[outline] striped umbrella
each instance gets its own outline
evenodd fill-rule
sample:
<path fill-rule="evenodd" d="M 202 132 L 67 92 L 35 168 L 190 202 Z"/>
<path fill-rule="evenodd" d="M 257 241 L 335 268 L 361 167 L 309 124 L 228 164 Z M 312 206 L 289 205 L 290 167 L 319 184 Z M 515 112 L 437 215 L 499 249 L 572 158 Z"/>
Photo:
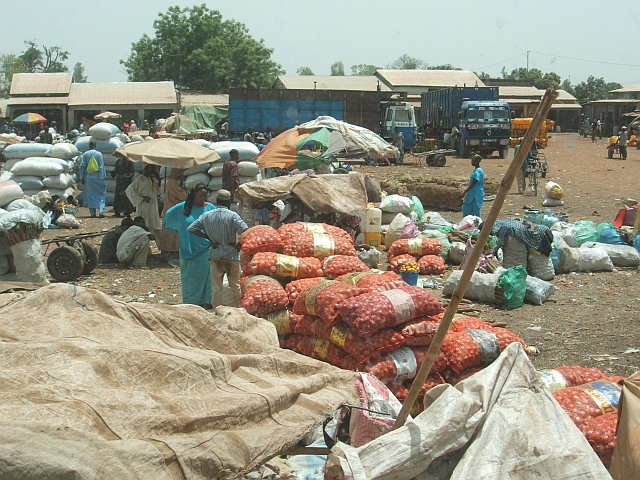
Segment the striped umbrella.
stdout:
<path fill-rule="evenodd" d="M 48 121 L 47 119 L 40 114 L 36 113 L 29 112 L 21 115 L 13 119 L 13 123 L 18 123 L 35 124 Z"/>

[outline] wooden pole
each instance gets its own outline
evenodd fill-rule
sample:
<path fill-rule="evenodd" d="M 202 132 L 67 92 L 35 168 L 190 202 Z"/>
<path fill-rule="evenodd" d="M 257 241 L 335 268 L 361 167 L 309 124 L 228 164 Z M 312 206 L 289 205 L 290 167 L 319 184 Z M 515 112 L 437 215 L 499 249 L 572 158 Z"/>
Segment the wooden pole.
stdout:
<path fill-rule="evenodd" d="M 558 94 L 555 89 L 547 89 L 543 98 L 521 143 L 520 147 L 501 182 L 498 193 L 473 249 L 468 262 L 454 291 L 423 362 L 413 381 L 412 386 L 393 427 L 394 430 L 404 425 L 408 416 L 429 373 L 446 335 L 452 323 L 453 318 L 462 299 L 488 239 L 513 182 L 551 107 Z"/>

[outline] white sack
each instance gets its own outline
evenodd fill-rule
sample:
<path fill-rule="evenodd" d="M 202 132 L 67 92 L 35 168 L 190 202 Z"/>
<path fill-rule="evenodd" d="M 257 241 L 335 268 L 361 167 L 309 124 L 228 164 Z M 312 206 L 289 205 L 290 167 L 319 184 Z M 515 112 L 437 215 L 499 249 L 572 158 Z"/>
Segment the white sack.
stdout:
<path fill-rule="evenodd" d="M 549 297 L 558 290 L 558 287 L 544 280 L 528 275 L 526 279 L 526 291 L 524 301 L 536 305 L 541 305 L 548 300 Z"/>
<path fill-rule="evenodd" d="M 224 163 L 216 162 L 212 164 L 207 173 L 211 176 L 214 177 L 221 177 L 224 165 Z"/>
<path fill-rule="evenodd" d="M 46 277 L 41 248 L 41 243 L 40 239 L 33 239 L 11 246 L 10 248 L 14 257 L 14 262 L 16 270 L 16 281 L 38 283 L 49 283 Z"/>
<path fill-rule="evenodd" d="M 391 247 L 392 243 L 399 239 L 403 228 L 406 222 L 409 221 L 409 218 L 401 213 L 397 213 L 390 225 L 385 235 L 385 245 L 388 250 Z"/>
<path fill-rule="evenodd" d="M 88 134 L 96 140 L 108 140 L 112 137 L 122 132 L 120 130 L 117 126 L 107 122 L 102 122 L 95 124 L 88 129 Z"/>
<path fill-rule="evenodd" d="M 72 176 L 67 173 L 62 173 L 56 176 L 49 176 L 45 177 L 42 181 L 45 187 L 57 189 L 65 189 L 74 183 Z"/>
<path fill-rule="evenodd" d="M 606 251 L 610 259 L 614 266 L 625 267 L 638 267 L 640 264 L 640 253 L 634 247 L 627 245 L 614 245 L 596 242 L 587 242 L 581 246 L 587 248 L 600 248 Z"/>
<path fill-rule="evenodd" d="M 258 165 L 254 162 L 248 161 L 242 161 L 238 163 L 238 172 L 239 176 L 250 177 L 256 176 L 260 173 Z"/>
<path fill-rule="evenodd" d="M 3 152 L 5 158 L 10 159 L 18 158 L 21 159 L 29 157 L 44 157 L 51 149 L 53 145 L 37 143 L 22 143 L 18 144 L 8 145 Z"/>
<path fill-rule="evenodd" d="M 51 149 L 46 156 L 65 160 L 70 160 L 78 155 L 78 149 L 74 144 L 70 143 L 56 143 Z"/>
<path fill-rule="evenodd" d="M 0 207 L 4 207 L 8 204 L 14 200 L 23 198 L 24 193 L 20 186 L 16 183 L 12 181 L 0 183 Z"/>
<path fill-rule="evenodd" d="M 14 176 L 24 176 L 31 175 L 43 177 L 48 176 L 57 175 L 64 172 L 64 167 L 57 162 L 44 158 L 40 159 L 30 158 L 21 161 L 17 163 L 12 167 L 11 172 Z"/>
<path fill-rule="evenodd" d="M 199 173 L 197 174 L 191 175 L 185 178 L 184 187 L 185 189 L 190 190 L 199 183 L 209 184 L 209 178 L 208 174 L 204 173 Z"/>
<path fill-rule="evenodd" d="M 239 161 L 252 160 L 258 155 L 259 149 L 252 143 L 248 142 L 226 141 L 221 142 L 215 142 L 211 143 L 210 148 L 214 150 L 219 154 L 220 158 L 217 162 L 221 162 L 230 159 L 229 153 L 233 148 L 239 151 Z"/>

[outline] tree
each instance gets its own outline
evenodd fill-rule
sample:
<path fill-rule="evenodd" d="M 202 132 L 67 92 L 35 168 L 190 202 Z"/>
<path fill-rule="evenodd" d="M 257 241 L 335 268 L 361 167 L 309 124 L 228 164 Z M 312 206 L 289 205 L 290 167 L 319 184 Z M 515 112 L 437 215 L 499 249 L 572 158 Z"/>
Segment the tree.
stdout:
<path fill-rule="evenodd" d="M 480 77 L 480 80 L 487 80 L 492 78 L 491 75 L 483 71 L 480 73 L 474 72 L 479 79 Z"/>
<path fill-rule="evenodd" d="M 400 69 L 400 70 L 407 69 L 411 70 L 422 69 L 426 69 L 428 66 L 426 62 L 420 59 L 404 54 L 394 61 L 388 64 L 386 68 L 395 70 Z"/>
<path fill-rule="evenodd" d="M 565 79 L 560 86 L 560 89 L 564 90 L 570 94 L 575 96 L 575 92 L 574 88 L 569 79 Z"/>
<path fill-rule="evenodd" d="M 69 52 L 63 50 L 57 46 L 48 47 L 43 45 L 41 49 L 32 39 L 24 42 L 28 47 L 20 56 L 24 65 L 24 72 L 29 73 L 40 73 L 67 72 L 68 68 L 63 62 L 67 60 L 69 56 Z"/>
<path fill-rule="evenodd" d="M 4 98 L 8 97 L 11 86 L 12 78 L 15 73 L 22 73 L 25 71 L 25 67 L 22 58 L 13 54 L 4 54 L 0 56 L 0 96 Z"/>
<path fill-rule="evenodd" d="M 73 71 L 72 80 L 73 83 L 87 83 L 87 78 L 84 74 L 85 69 L 81 62 L 77 62 L 74 67 Z"/>
<path fill-rule="evenodd" d="M 331 76 L 343 76 L 345 75 L 344 70 L 344 65 L 342 61 L 336 61 L 338 62 L 334 62 L 331 66 Z"/>
<path fill-rule="evenodd" d="M 306 66 L 302 66 L 304 67 L 299 67 L 296 72 L 297 75 L 302 76 L 311 76 L 315 75 L 311 68 Z"/>
<path fill-rule="evenodd" d="M 427 69 L 432 70 L 463 70 L 460 68 L 454 67 L 453 65 L 449 64 L 444 64 L 442 65 L 438 65 L 428 66 Z"/>
<path fill-rule="evenodd" d="M 622 88 L 621 84 L 614 82 L 607 83 L 603 78 L 596 78 L 592 76 L 589 76 L 586 82 L 582 82 L 579 84 L 575 85 L 574 91 L 574 95 L 577 99 L 579 103 L 583 105 L 591 101 L 611 98 L 611 94 L 609 92 L 616 89 Z"/>
<path fill-rule="evenodd" d="M 375 65 L 369 64 L 358 64 L 351 66 L 351 75 L 358 76 L 373 76 L 378 70 L 382 68 Z"/>
<path fill-rule="evenodd" d="M 170 7 L 166 14 L 160 14 L 153 24 L 155 32 L 153 39 L 146 35 L 132 45 L 132 51 L 128 58 L 119 62 L 124 66 L 130 81 L 159 81 L 173 80 L 179 87 L 216 93 L 225 91 L 230 87 L 258 88 L 271 86 L 278 75 L 285 73 L 281 66 L 270 58 L 274 50 L 266 47 L 263 40 L 256 40 L 249 33 L 245 25 L 234 20 L 223 20 L 219 11 L 210 9 L 204 4 L 190 8 Z"/>

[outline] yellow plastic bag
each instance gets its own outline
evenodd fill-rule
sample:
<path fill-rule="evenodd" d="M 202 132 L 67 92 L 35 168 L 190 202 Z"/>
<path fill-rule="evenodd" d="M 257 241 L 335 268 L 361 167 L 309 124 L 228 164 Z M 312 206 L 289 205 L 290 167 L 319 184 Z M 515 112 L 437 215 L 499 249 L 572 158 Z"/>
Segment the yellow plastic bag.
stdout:
<path fill-rule="evenodd" d="M 88 163 L 87 168 L 87 173 L 91 174 L 92 173 L 97 173 L 100 169 L 98 162 L 94 155 L 92 155 Z"/>

